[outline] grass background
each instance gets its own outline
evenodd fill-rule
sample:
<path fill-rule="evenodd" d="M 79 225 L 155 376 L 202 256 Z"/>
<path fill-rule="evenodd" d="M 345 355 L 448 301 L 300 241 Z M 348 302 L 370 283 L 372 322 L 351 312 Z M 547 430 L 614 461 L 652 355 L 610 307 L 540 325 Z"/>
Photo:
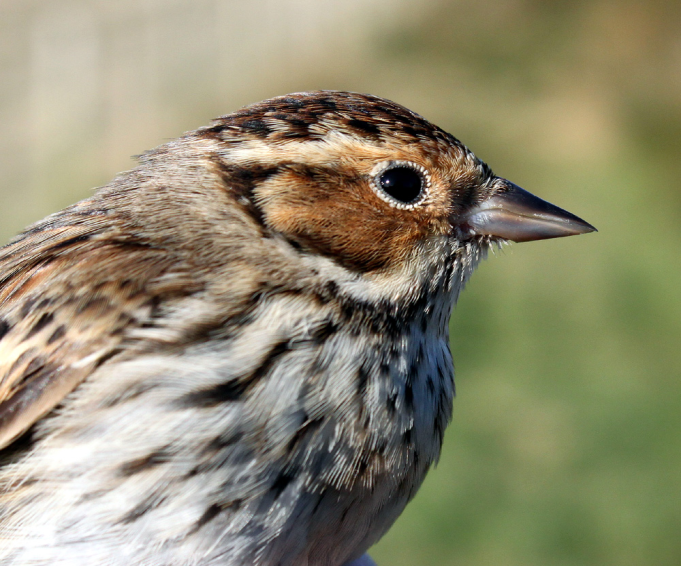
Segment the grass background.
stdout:
<path fill-rule="evenodd" d="M 681 565 L 681 236 L 681 4 L 669 1 L 393 0 L 141 0 L 3 1 L 0 5 L 0 231 L 4 241 L 27 224 L 84 196 L 133 163 L 127 158 L 251 101 L 292 91 L 331 88 L 376 93 L 406 105 L 459 137 L 499 174 L 586 219 L 600 230 L 599 234 L 512 246 L 483 264 L 464 293 L 451 323 L 458 395 L 441 462 L 393 529 L 371 552 L 381 566 Z"/>

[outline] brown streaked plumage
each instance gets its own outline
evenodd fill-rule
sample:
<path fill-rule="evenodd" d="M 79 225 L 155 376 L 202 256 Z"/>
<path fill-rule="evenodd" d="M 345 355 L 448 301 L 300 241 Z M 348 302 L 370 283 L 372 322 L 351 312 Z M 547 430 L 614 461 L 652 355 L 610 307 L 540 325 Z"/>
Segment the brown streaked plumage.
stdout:
<path fill-rule="evenodd" d="M 376 97 L 340 91 L 293 94 L 252 105 L 143 155 L 138 168 L 123 174 L 89 198 L 32 226 L 0 251 L 0 449 L 0 562 L 9 565 L 188 565 L 339 566 L 359 557 L 394 522 L 438 456 L 453 397 L 452 364 L 448 346 L 448 319 L 459 290 L 489 246 L 507 239 L 522 241 L 589 232 L 593 227 L 498 177 L 455 138 L 405 108 Z"/>

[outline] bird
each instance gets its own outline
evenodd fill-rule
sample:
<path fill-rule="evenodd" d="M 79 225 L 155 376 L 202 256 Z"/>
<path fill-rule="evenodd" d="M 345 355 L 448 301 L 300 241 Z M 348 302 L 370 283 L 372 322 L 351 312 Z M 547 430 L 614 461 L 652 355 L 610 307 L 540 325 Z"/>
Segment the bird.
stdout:
<path fill-rule="evenodd" d="M 452 411 L 454 382 L 448 323 L 456 299 L 478 263 L 497 245 L 589 233 L 595 227 L 498 176 L 456 138 L 405 107 L 376 96 L 340 91 L 311 91 L 277 97 L 247 106 L 138 156 L 138 165 L 85 199 L 30 226 L 0 250 L 0 563 L 6 566 L 209 566 L 341 566 L 359 559 L 392 526 L 437 460 Z"/>

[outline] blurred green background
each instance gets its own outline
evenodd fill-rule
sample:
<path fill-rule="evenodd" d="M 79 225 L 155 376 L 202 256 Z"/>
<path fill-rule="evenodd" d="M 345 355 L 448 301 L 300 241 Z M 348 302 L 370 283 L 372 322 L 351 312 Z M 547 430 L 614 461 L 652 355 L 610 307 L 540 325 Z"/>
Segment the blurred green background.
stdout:
<path fill-rule="evenodd" d="M 130 157 L 247 103 L 287 92 L 323 88 L 370 92 L 402 103 L 458 136 L 501 175 L 586 219 L 600 229 L 599 234 L 512 246 L 483 264 L 464 293 L 452 321 L 452 343 L 457 369 L 457 399 L 441 462 L 397 524 L 371 552 L 381 566 L 680 565 L 681 561 L 681 225 L 681 3 L 673 1 L 387 0 L 1 0 L 0 5 L 0 235 L 4 241 L 28 223 L 89 194 L 120 170 L 133 167 Z"/>

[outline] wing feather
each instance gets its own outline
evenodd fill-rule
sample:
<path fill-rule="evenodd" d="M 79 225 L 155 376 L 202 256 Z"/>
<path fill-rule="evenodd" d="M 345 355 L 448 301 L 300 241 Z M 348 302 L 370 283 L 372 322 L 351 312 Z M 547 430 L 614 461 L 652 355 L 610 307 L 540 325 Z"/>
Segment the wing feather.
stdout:
<path fill-rule="evenodd" d="M 53 408 L 97 367 L 120 351 L 126 328 L 142 324 L 152 316 L 154 297 L 147 290 L 149 281 L 161 276 L 172 263 L 172 258 L 163 250 L 154 248 L 123 234 L 106 212 L 89 210 L 87 200 L 30 228 L 0 250 L 0 449 L 10 444 Z"/>

